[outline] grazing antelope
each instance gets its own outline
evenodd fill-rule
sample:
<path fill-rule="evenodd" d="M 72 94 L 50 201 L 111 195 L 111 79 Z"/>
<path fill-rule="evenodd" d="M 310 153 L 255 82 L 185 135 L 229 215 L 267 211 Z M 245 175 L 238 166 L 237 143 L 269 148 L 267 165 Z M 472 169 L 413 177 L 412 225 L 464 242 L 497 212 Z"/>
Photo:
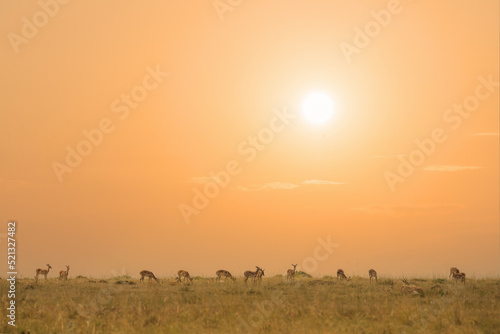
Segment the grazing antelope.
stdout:
<path fill-rule="evenodd" d="M 256 278 L 261 279 L 261 276 L 264 276 L 264 272 L 260 267 L 256 266 L 257 270 L 254 272 L 250 271 L 246 271 L 244 272 L 245 280 L 244 280 L 246 285 L 248 279 L 251 278 L 255 283 L 255 280 Z"/>
<path fill-rule="evenodd" d="M 67 280 L 70 268 L 69 265 L 66 265 L 67 270 L 65 271 L 60 271 L 59 275 L 59 280 L 63 279 L 66 280 Z"/>
<path fill-rule="evenodd" d="M 52 268 L 49 263 L 48 265 L 47 263 L 47 268 L 49 269 L 39 269 L 41 268 L 36 269 L 36 274 L 35 279 L 38 280 L 38 276 L 41 275 L 43 275 L 45 278 L 46 281 L 47 277 L 47 276 L 49 272 Z"/>
<path fill-rule="evenodd" d="M 378 282 L 377 276 L 377 272 L 373 269 L 371 269 L 369 270 L 369 274 L 370 284 L 372 280 L 372 278 L 375 278 L 376 282 Z"/>
<path fill-rule="evenodd" d="M 450 273 L 449 278 L 452 278 L 455 272 L 457 273 L 459 272 L 458 268 L 454 267 L 451 267 L 450 269 Z"/>
<path fill-rule="evenodd" d="M 184 278 L 184 280 L 189 280 L 192 284 L 193 280 L 190 276 L 188 272 L 184 270 L 179 270 L 177 274 L 178 274 L 177 280 L 180 282 L 182 281 L 182 278 Z"/>
<path fill-rule="evenodd" d="M 159 283 L 158 279 L 155 276 L 151 271 L 143 270 L 140 273 L 141 277 L 140 280 L 141 284 L 144 280 L 144 277 L 148 277 L 150 282 L 151 279 L 153 279 L 158 283 Z"/>
<path fill-rule="evenodd" d="M 294 277 L 295 275 L 297 264 L 291 264 L 293 267 L 293 271 L 292 269 L 288 269 L 287 272 L 287 281 L 292 280 L 290 281 L 294 281 Z"/>
<path fill-rule="evenodd" d="M 232 277 L 231 273 L 225 270 L 218 270 L 216 273 L 217 276 L 216 281 L 220 281 L 222 276 L 223 277 L 228 278 L 233 280 L 234 283 L 237 280 L 233 277 Z"/>
<path fill-rule="evenodd" d="M 455 280 L 455 282 L 458 282 L 458 280 L 465 284 L 466 274 L 462 272 L 459 272 L 458 269 L 453 273 L 453 277 Z"/>
<path fill-rule="evenodd" d="M 343 270 L 342 269 L 338 269 L 337 274 L 337 278 L 338 280 L 340 276 L 341 281 L 342 279 L 346 279 L 348 281 L 352 278 L 348 277 L 350 278 L 347 278 Z"/>

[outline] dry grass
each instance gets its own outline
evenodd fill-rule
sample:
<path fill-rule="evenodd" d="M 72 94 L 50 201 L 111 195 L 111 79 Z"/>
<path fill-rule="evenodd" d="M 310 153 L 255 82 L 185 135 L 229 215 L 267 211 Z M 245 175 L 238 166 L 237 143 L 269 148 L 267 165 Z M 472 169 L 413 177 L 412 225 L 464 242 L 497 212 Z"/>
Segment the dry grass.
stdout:
<path fill-rule="evenodd" d="M 34 280 L 19 280 L 17 290 L 17 332 L 46 333 L 244 333 L 425 333 L 498 333 L 500 326 L 500 280 L 489 279 L 479 280 L 468 279 L 466 286 L 446 280 L 409 280 L 409 284 L 417 286 L 423 293 L 410 294 L 400 291 L 404 283 L 399 279 L 379 279 L 379 284 L 370 284 L 368 279 L 355 277 L 349 282 L 341 282 L 328 277 L 321 279 L 296 276 L 295 283 L 287 284 L 284 277 L 265 278 L 260 286 L 250 283 L 246 287 L 239 277 L 236 283 L 215 283 L 214 279 L 195 278 L 194 284 L 177 284 L 174 279 L 162 279 L 160 284 L 153 282 L 140 284 L 138 279 L 123 278 L 105 280 L 69 279 L 66 283 L 55 279 L 41 280 L 37 286 L 27 286 Z M 11 332 L 12 328 L 2 319 L 0 332 Z M 7 306 L 7 295 L 3 294 L 0 307 L 5 310 Z M 2 291 L 8 290 L 6 280 L 0 280 Z"/>

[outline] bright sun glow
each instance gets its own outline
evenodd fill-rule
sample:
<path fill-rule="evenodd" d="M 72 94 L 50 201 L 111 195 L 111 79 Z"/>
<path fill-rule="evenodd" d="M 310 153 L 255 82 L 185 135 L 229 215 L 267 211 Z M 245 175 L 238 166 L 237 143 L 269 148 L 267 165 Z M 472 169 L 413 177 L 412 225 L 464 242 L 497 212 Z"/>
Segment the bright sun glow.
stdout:
<path fill-rule="evenodd" d="M 302 111 L 307 120 L 313 123 L 318 124 L 325 123 L 332 116 L 333 112 L 333 103 L 329 96 L 323 93 L 312 93 L 305 98 L 302 105 Z"/>

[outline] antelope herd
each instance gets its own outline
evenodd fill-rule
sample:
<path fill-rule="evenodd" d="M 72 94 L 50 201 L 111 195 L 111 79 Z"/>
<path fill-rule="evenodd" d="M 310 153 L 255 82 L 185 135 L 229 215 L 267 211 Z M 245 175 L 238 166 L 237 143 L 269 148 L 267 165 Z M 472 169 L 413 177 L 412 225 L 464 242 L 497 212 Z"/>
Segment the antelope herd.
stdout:
<path fill-rule="evenodd" d="M 261 282 L 264 275 L 265 277 L 264 270 L 256 265 L 256 271 L 244 271 L 244 279 L 245 285 L 250 278 L 253 282 Z M 449 279 L 453 278 L 457 284 L 459 281 L 465 284 L 466 274 L 459 271 L 459 269 L 455 267 L 451 267 L 450 270 Z M 187 271 L 183 270 L 178 270 L 176 280 L 180 283 L 184 281 L 185 282 L 193 283 L 193 279 Z M 231 279 L 234 283 L 236 280 L 228 270 L 220 270 L 216 271 L 216 282 L 220 282 L 222 278 L 227 279 Z M 143 270 L 139 273 L 141 277 L 139 282 L 143 283 L 145 277 L 149 278 L 149 281 L 154 280 L 158 283 L 160 282 L 151 271 Z M 46 269 L 37 268 L 35 279 L 38 283 L 38 278 L 41 274 L 47 281 L 47 276 L 52 268 L 48 263 Z M 292 264 L 293 269 L 288 269 L 286 273 L 286 278 L 287 282 L 293 282 L 295 277 L 297 264 Z M 59 273 L 59 280 L 67 280 L 69 274 L 70 266 L 66 264 L 66 270 L 61 270 Z M 343 269 L 337 269 L 337 279 L 350 281 L 351 277 L 346 276 Z M 374 278 L 376 283 L 378 281 L 377 272 L 371 268 L 368 272 L 370 284 Z M 402 288 L 406 290 L 414 289 L 415 287 L 411 285 L 405 279 L 402 281 L 406 284 Z"/>

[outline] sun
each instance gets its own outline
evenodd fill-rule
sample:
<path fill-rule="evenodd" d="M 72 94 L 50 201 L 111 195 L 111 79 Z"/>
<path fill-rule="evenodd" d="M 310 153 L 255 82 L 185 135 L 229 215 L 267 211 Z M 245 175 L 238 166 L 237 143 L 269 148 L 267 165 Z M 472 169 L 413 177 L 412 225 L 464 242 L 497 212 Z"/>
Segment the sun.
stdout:
<path fill-rule="evenodd" d="M 304 100 L 302 104 L 302 110 L 303 114 L 308 121 L 315 124 L 321 124 L 326 122 L 330 119 L 333 114 L 333 103 L 329 96 L 323 93 L 318 92 L 309 94 Z"/>

